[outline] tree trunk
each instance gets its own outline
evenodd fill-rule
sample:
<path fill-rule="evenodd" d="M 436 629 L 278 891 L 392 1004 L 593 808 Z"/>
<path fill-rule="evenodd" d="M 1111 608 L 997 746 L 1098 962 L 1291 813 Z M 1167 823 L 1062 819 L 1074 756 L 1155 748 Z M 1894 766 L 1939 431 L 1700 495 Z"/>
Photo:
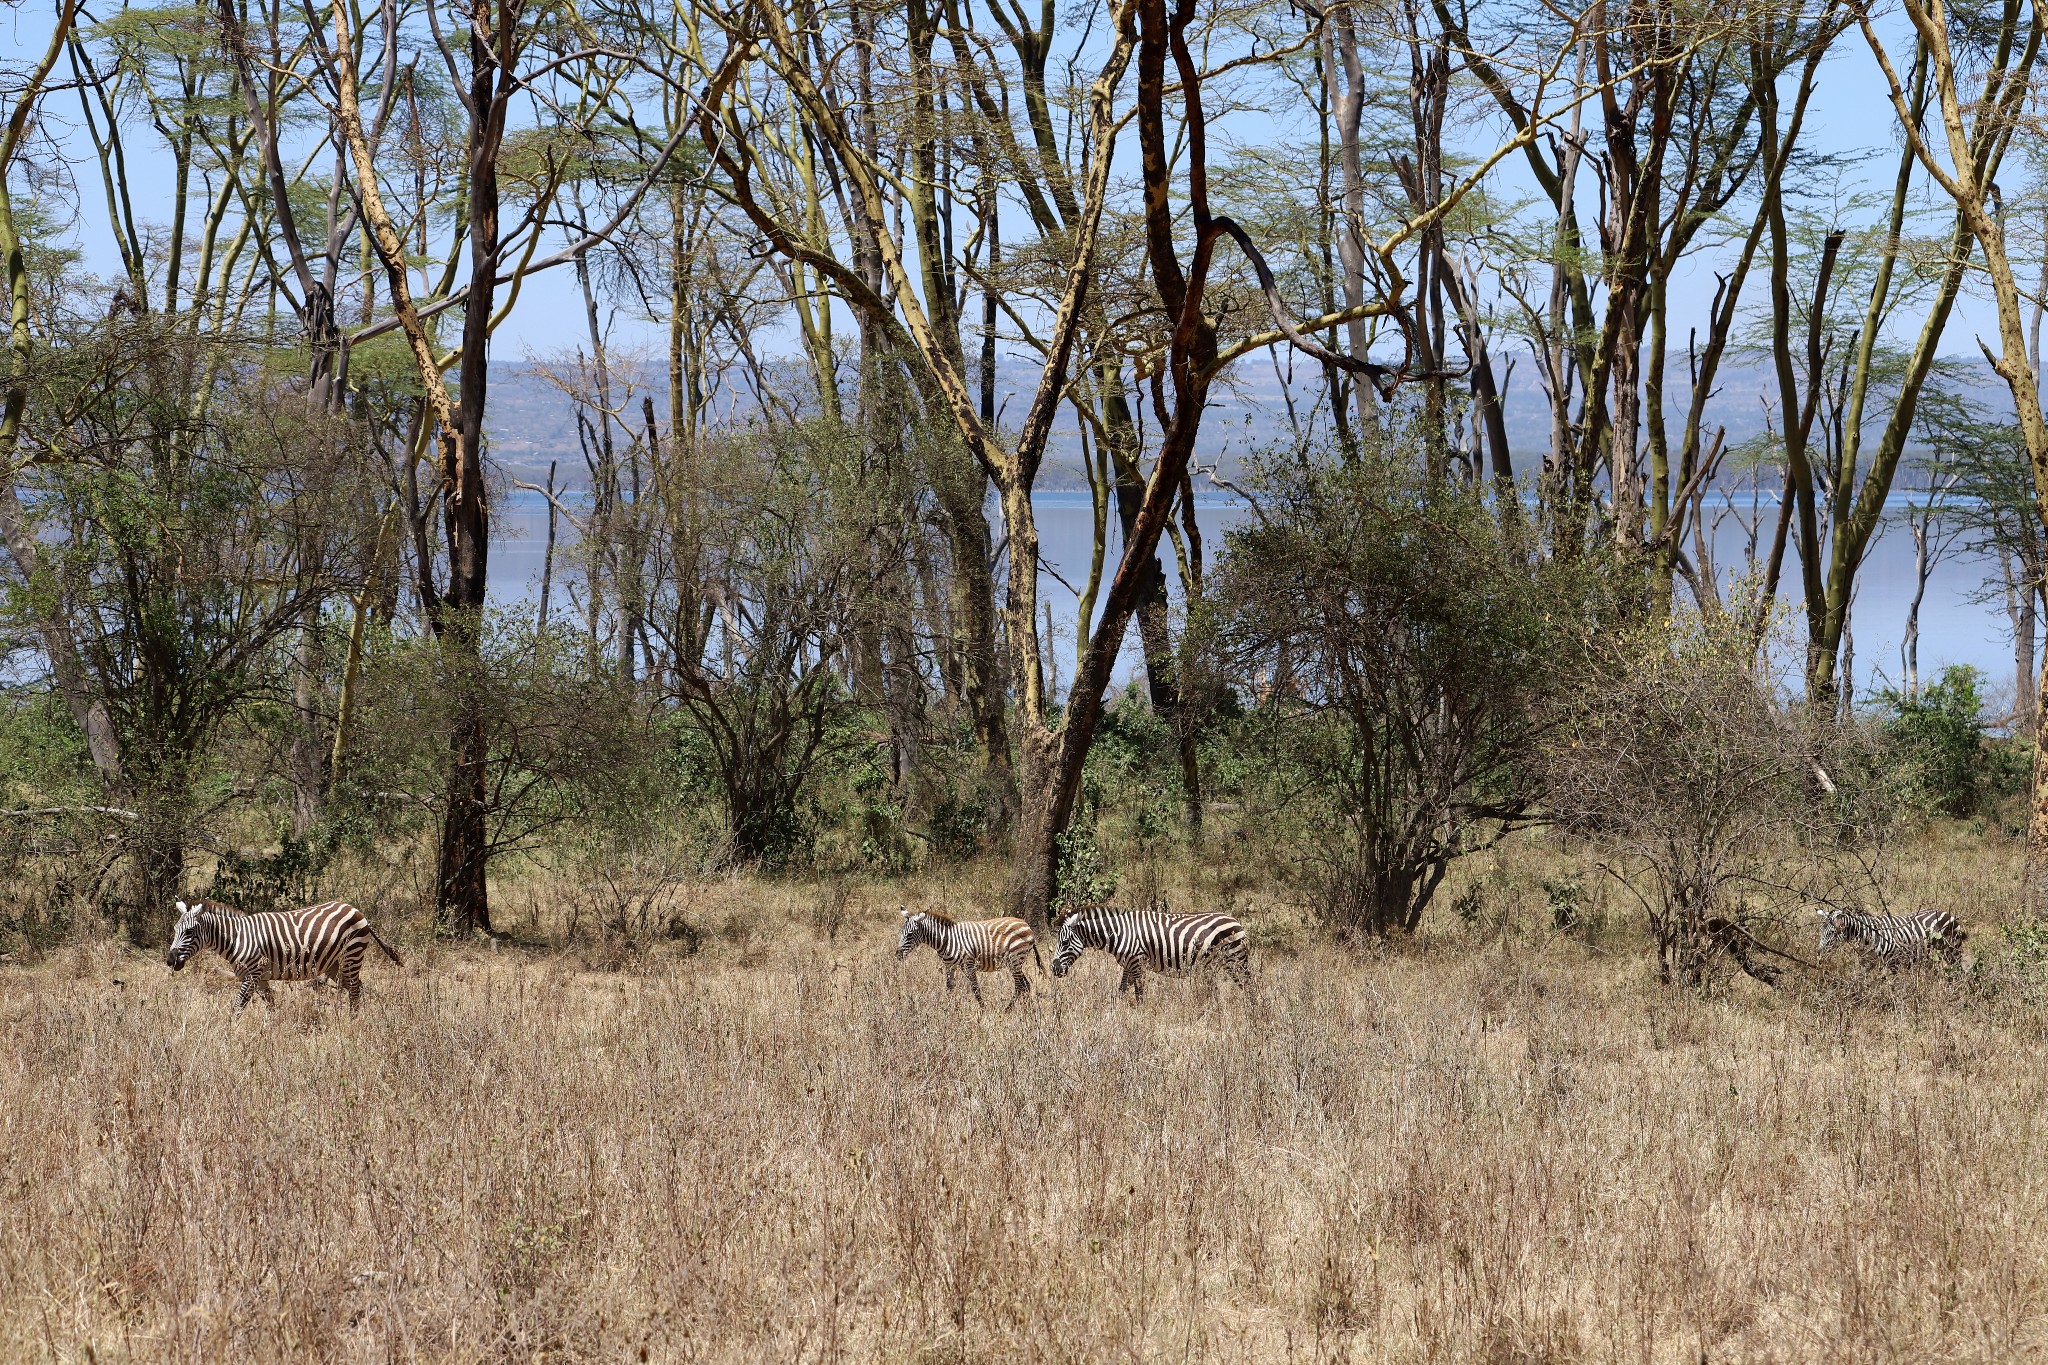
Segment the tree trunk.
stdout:
<path fill-rule="evenodd" d="M 486 789 L 488 750 L 479 701 L 473 685 L 465 688 L 466 698 L 457 715 L 450 741 L 450 777 L 439 852 L 436 894 L 436 923 L 441 932 L 453 936 L 491 932 L 486 874 L 488 856 Z M 469 653 L 474 651 L 474 639 L 467 630 L 459 633 L 470 637 Z"/>
<path fill-rule="evenodd" d="M 2023 584 L 2020 589 L 2014 636 L 2016 674 L 2015 706 L 2016 716 L 2015 729 L 2022 732 L 2031 730 L 2037 722 L 2036 713 L 2039 702 L 2034 661 L 2038 614 L 2038 590 L 2032 584 Z"/>
<path fill-rule="evenodd" d="M 2023 123 L 2019 113 L 2032 90 L 2031 75 L 2041 49 L 2041 12 L 2009 4 L 1992 34 L 1997 55 L 1976 98 L 1964 90 L 1953 52 L 1949 17 L 1944 5 L 1908 0 L 1903 8 L 1929 63 L 1949 160 L 1945 169 L 1931 146 L 1932 126 L 1923 127 L 1916 118 L 1914 104 L 1865 12 L 1857 11 L 1857 21 L 1880 66 L 1909 151 L 1956 204 L 1959 221 L 1978 245 L 1996 309 L 2000 348 L 1980 347 L 2010 391 L 2033 478 L 2037 515 L 2048 531 L 2048 418 L 2042 411 L 2038 374 L 2031 354 L 2021 297 L 2005 237 L 2004 210 L 1996 179 L 2004 152 Z M 2044 738 L 2037 720 L 2024 894 L 2028 911 L 2037 918 L 2048 917 L 2048 758 L 2038 742 Z"/>
<path fill-rule="evenodd" d="M 438 629 L 457 676 L 457 708 L 450 739 L 450 776 L 439 861 L 436 918 L 441 931 L 455 935 L 492 932 L 486 876 L 488 738 L 485 730 L 481 636 L 486 599 L 490 520 L 482 453 L 500 232 L 498 161 L 513 82 L 504 66 L 522 19 L 518 4 L 504 3 L 493 17 L 484 0 L 478 0 L 469 36 L 471 118 L 468 143 L 468 204 L 470 219 L 470 293 L 464 308 L 457 431 L 444 434 L 445 527 L 450 571 Z"/>
<path fill-rule="evenodd" d="M 324 656 L 318 612 L 309 612 L 298 629 L 293 662 L 293 698 L 294 726 L 290 757 L 294 797 L 292 827 L 293 837 L 301 841 L 308 839 L 322 818 L 326 791 L 326 746 L 322 743 L 320 698 Z"/>
<path fill-rule="evenodd" d="M 2041 705 L 2036 702 L 2033 729 L 2035 747 L 2031 778 L 2031 801 L 2028 828 L 2028 857 L 2025 864 L 2022 904 L 2034 919 L 2048 918 L 2048 857 L 2042 856 L 2041 850 L 2048 849 L 2048 705 Z M 2039 671 L 2036 675 L 2035 698 L 2048 697 L 2048 650 L 2043 650 Z"/>
<path fill-rule="evenodd" d="M 1028 726 L 1023 736 L 1025 811 L 1013 858 L 1006 912 L 1043 926 L 1056 886 L 1057 840 L 1067 829 L 1079 795 L 1085 759 L 1100 720 L 1104 695 L 1121 643 L 1133 617 L 1148 571 L 1157 575 L 1156 550 L 1193 447 L 1206 402 L 1208 386 L 1197 367 L 1190 366 L 1187 391 L 1177 400 L 1175 421 L 1166 434 L 1152 477 L 1127 531 L 1125 547 L 1102 610 L 1068 692 L 1060 729 L 1053 731 L 1041 723 Z M 1213 333 L 1198 338 L 1194 346 L 1213 357 Z M 1037 563 L 1035 524 L 1029 524 L 1030 563 Z M 1013 568 L 1011 630 L 1016 630 L 1016 572 Z M 1016 554 L 1018 517 L 1011 511 L 1012 553 Z"/>
<path fill-rule="evenodd" d="M 487 856 L 487 746 L 481 694 L 481 633 L 489 542 L 489 513 L 481 460 L 489 346 L 499 261 L 499 201 L 497 167 L 509 101 L 516 86 L 499 62 L 511 56 L 522 18 L 518 4 L 505 3 L 493 14 L 486 0 L 477 0 L 468 35 L 471 74 L 467 150 L 471 274 L 463 321 L 459 403 L 449 402 L 431 340 L 412 301 L 406 248 L 383 204 L 371 146 L 362 120 L 354 66 L 346 59 L 335 63 L 338 122 L 356 168 L 361 207 L 387 278 L 390 298 L 415 364 L 440 457 L 448 579 L 445 591 L 433 588 L 423 526 L 416 523 L 422 595 L 430 627 L 444 648 L 442 687 L 454 689 L 447 805 L 438 859 L 435 920 L 442 933 L 459 934 L 490 930 L 485 867 Z M 346 5 L 332 6 L 337 54 L 354 52 Z"/>
<path fill-rule="evenodd" d="M 1933 548 L 1930 541 L 1932 509 L 1927 509 L 1917 516 L 1909 509 L 1909 532 L 1914 543 L 1915 559 L 1914 590 L 1909 600 L 1902 640 L 1902 684 L 1905 696 L 1910 699 L 1917 698 L 1920 692 L 1918 665 L 1919 619 L 1933 565 Z"/>
<path fill-rule="evenodd" d="M 71 623 L 11 477 L 0 481 L 0 536 L 35 601 L 45 604 L 35 612 L 35 625 L 57 690 L 81 733 L 103 784 L 119 783 L 123 774 L 120 736 L 103 697 L 93 695 Z M 31 327 L 32 284 L 5 177 L 46 79 L 70 37 L 76 10 L 75 0 L 65 0 L 58 9 L 48 48 L 16 94 L 14 107 L 0 139 L 0 266 L 4 266 L 6 296 L 6 377 L 0 393 L 0 459 L 14 468 L 28 393 L 33 344 Z"/>
<path fill-rule="evenodd" d="M 182 813 L 164 809 L 160 800 L 137 802 L 142 814 L 135 852 L 139 906 L 128 927 L 131 940 L 141 947 L 160 947 L 167 941 L 175 913 L 174 902 L 183 893 L 184 837 Z"/>
<path fill-rule="evenodd" d="M 957 472 L 940 472 L 934 482 L 953 570 L 947 577 L 951 621 L 958 636 L 960 684 L 984 763 L 981 784 L 988 834 L 999 838 L 1010 829 L 1018 811 L 1018 779 L 1012 760 L 1005 685 L 997 644 L 994 575 L 990 564 L 991 536 L 983 506 L 989 484 L 984 472 L 965 459 Z"/>
<path fill-rule="evenodd" d="M 547 517 L 541 581 L 537 609 L 537 632 L 544 637 L 548 629 L 550 614 L 553 568 L 558 531 L 558 511 L 556 496 L 557 461 L 551 460 L 546 481 Z"/>
<path fill-rule="evenodd" d="M 1134 112 L 1143 159 L 1145 245 L 1152 279 L 1167 314 L 1177 320 L 1164 366 L 1171 376 L 1171 416 L 1161 436 L 1161 446 L 1090 642 L 1074 674 L 1058 732 L 1048 728 L 1035 615 L 1038 538 L 1029 495 L 1035 463 L 1003 490 L 1005 523 L 1011 536 L 1011 572 L 1006 613 L 1026 729 L 1022 739 L 1026 816 L 1015 851 L 1006 903 L 1010 913 L 1043 924 L 1054 887 L 1058 836 L 1066 830 L 1079 794 L 1083 767 L 1101 715 L 1104 692 L 1147 574 L 1182 484 L 1204 413 L 1217 353 L 1214 324 L 1202 307 L 1216 244 L 1228 232 L 1242 245 L 1249 241 L 1235 224 L 1211 215 L 1207 197 L 1206 131 L 1199 68 L 1185 38 L 1195 10 L 1147 0 L 1135 11 L 1137 88 Z M 1170 60 L 1185 109 L 1185 160 L 1176 161 L 1163 123 Z M 1196 241 L 1188 266 L 1182 263 L 1172 198 L 1183 185 Z M 1033 415 L 1046 413 L 1043 384 Z"/>
<path fill-rule="evenodd" d="M 1152 708 L 1174 734 L 1182 778 L 1184 807 L 1191 835 L 1198 834 L 1202 824 L 1202 800 L 1196 735 L 1181 696 L 1168 619 L 1169 602 L 1165 575 L 1156 550 L 1143 563 L 1136 610 Z M 1132 424 L 1120 388 L 1120 373 L 1105 365 L 1102 378 L 1107 427 L 1111 435 L 1116 507 L 1125 545 L 1129 545 L 1145 490 L 1132 446 Z"/>

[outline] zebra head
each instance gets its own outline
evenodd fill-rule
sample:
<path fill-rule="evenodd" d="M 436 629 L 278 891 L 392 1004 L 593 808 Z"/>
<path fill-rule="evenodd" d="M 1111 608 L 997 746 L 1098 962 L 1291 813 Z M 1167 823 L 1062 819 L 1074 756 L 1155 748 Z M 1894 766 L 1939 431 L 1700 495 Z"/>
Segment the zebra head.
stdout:
<path fill-rule="evenodd" d="M 1063 978 L 1070 970 L 1087 946 L 1083 939 L 1081 917 L 1075 916 L 1069 918 L 1061 927 L 1050 969 L 1054 977 Z"/>
<path fill-rule="evenodd" d="M 1850 921 L 1846 913 L 1838 909 L 1822 908 L 1817 911 L 1821 921 L 1819 949 L 1825 952 L 1853 937 Z"/>
<path fill-rule="evenodd" d="M 180 970 L 203 946 L 202 919 L 206 906 L 205 901 L 186 902 L 181 900 L 176 902 L 179 915 L 165 959 L 167 965 L 174 971 Z"/>
<path fill-rule="evenodd" d="M 924 939 L 925 919 L 923 913 L 913 914 L 904 907 L 898 907 L 903 920 L 896 952 L 898 960 L 906 959 Z"/>

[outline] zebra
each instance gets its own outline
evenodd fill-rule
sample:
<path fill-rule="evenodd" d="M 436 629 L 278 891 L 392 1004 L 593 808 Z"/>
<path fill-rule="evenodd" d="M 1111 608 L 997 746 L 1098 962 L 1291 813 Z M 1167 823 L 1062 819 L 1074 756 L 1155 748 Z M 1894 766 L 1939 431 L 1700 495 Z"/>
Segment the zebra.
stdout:
<path fill-rule="evenodd" d="M 1894 915 L 1824 907 L 1817 911 L 1821 921 L 1819 948 L 1824 952 L 1845 941 L 1858 941 L 1886 964 L 1895 966 L 1935 954 L 1951 965 L 1959 961 L 1966 934 L 1952 913 L 1928 906 L 1908 914 Z"/>
<path fill-rule="evenodd" d="M 1159 910 L 1127 911 L 1099 905 L 1078 911 L 1066 919 L 1059 932 L 1052 968 L 1054 977 L 1064 977 L 1087 948 L 1101 949 L 1116 958 L 1122 969 L 1118 990 L 1131 989 L 1134 1004 L 1142 1003 L 1145 971 L 1183 977 L 1205 959 L 1215 959 L 1248 991 L 1252 984 L 1245 927 L 1233 917 L 1219 913 L 1178 913 Z"/>
<path fill-rule="evenodd" d="M 179 918 L 164 961 L 177 972 L 198 952 L 211 947 L 225 958 L 241 982 L 234 1010 L 239 1011 L 259 993 L 268 1005 L 276 1005 L 268 982 L 330 978 L 344 988 L 352 1011 L 358 1007 L 361 993 L 360 968 L 368 943 L 373 941 L 396 965 L 404 967 L 402 958 L 379 936 L 355 906 L 338 900 L 287 912 L 246 913 L 211 901 L 179 902 Z"/>
<path fill-rule="evenodd" d="M 978 1004 L 982 1002 L 977 979 L 978 972 L 1008 968 L 1013 976 L 1014 989 L 1011 1004 L 1032 989 L 1021 967 L 1027 949 L 1042 974 L 1045 969 L 1032 929 L 1025 920 L 1007 917 L 961 923 L 932 910 L 914 914 L 899 906 L 903 922 L 895 955 L 901 962 L 921 944 L 930 944 L 944 965 L 947 991 L 953 990 L 955 971 L 964 968 L 968 985 Z"/>

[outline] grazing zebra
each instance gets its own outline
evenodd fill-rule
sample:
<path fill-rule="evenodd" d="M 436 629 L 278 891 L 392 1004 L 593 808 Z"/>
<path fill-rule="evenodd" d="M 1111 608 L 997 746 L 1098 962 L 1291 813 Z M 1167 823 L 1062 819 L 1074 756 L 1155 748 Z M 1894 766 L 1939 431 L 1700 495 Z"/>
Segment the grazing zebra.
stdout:
<path fill-rule="evenodd" d="M 1064 977 L 1085 950 L 1096 947 L 1115 957 L 1123 970 L 1118 993 L 1131 988 L 1134 1004 L 1142 1001 L 1145 970 L 1182 977 L 1207 957 L 1215 959 L 1248 991 L 1251 984 L 1247 939 L 1243 925 L 1233 917 L 1218 913 L 1178 913 L 1156 910 L 1132 911 L 1097 906 L 1074 913 L 1061 926 L 1052 967 L 1054 977 Z"/>
<path fill-rule="evenodd" d="M 1952 914 L 1929 906 L 1901 916 L 1822 907 L 1818 912 L 1821 920 L 1819 947 L 1824 952 L 1845 941 L 1858 941 L 1888 965 L 1898 965 L 1936 954 L 1952 965 L 1959 960 L 1966 934 Z"/>
<path fill-rule="evenodd" d="M 177 903 L 180 914 L 165 961 L 176 972 L 201 950 L 212 947 L 225 958 L 241 982 L 234 1009 L 240 1010 L 258 993 L 270 1006 L 276 1004 L 268 985 L 271 980 L 300 981 L 329 976 L 345 990 L 352 1011 L 358 1006 L 361 992 L 360 966 L 368 944 L 372 941 L 397 965 L 405 965 L 397 953 L 379 936 L 356 907 L 339 900 L 288 912 L 247 913 L 204 900 Z"/>
<path fill-rule="evenodd" d="M 896 954 L 899 961 L 908 957 L 920 944 L 930 944 L 944 965 L 947 991 L 953 990 L 955 971 L 964 968 L 968 985 L 978 1004 L 982 1002 L 976 974 L 1008 967 L 1015 984 L 1011 1004 L 1031 990 L 1021 966 L 1027 949 L 1042 974 L 1045 968 L 1032 930 L 1025 920 L 1007 917 L 961 923 L 939 913 L 927 911 L 914 914 L 900 907 L 903 921 Z"/>

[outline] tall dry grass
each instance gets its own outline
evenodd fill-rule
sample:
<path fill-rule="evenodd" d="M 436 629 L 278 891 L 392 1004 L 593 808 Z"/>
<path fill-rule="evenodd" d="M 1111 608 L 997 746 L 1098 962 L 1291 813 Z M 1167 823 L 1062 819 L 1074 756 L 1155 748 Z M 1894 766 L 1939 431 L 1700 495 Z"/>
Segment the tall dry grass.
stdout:
<path fill-rule="evenodd" d="M 891 960 L 896 895 L 855 894 L 823 929 L 803 895 L 738 888 L 697 912 L 706 947 L 641 956 L 628 971 L 589 972 L 574 953 L 414 951 L 407 972 L 373 961 L 359 1017 L 331 993 L 281 987 L 281 1008 L 231 1017 L 232 984 L 212 958 L 175 978 L 155 959 L 90 944 L 0 975 L 0 1360 L 1402 1361 L 2015 1360 L 2048 1352 L 2048 1085 L 2041 1010 L 1946 983 L 1857 973 L 1704 999 L 1660 990 L 1625 930 L 1581 938 L 1508 922 L 1454 929 L 1387 957 L 1265 947 L 1254 1002 L 1224 983 L 1163 985 L 1141 1011 L 1115 1001 L 1113 965 L 1095 956 L 1013 1013 L 944 994 L 934 959 Z"/>

